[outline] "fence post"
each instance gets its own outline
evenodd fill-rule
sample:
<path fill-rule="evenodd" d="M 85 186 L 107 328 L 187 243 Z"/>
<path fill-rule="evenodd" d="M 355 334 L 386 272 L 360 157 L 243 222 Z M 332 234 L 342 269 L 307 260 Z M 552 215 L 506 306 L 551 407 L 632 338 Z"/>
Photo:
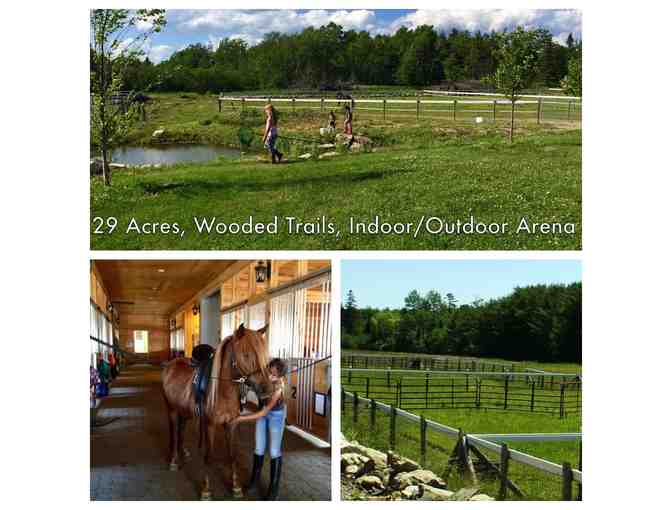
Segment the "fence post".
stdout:
<path fill-rule="evenodd" d="M 397 406 L 395 407 L 402 407 L 402 390 L 403 386 L 402 383 L 402 379 L 397 380 Z"/>
<path fill-rule="evenodd" d="M 293 96 L 292 101 L 292 111 L 294 114 L 295 110 L 295 99 Z"/>
<path fill-rule="evenodd" d="M 222 110 L 221 105 L 221 100 L 222 99 L 218 98 L 218 110 L 220 114 Z"/>
<path fill-rule="evenodd" d="M 241 111 L 244 112 L 245 108 L 245 98 L 243 97 L 241 97 Z"/>
<path fill-rule="evenodd" d="M 503 444 L 500 451 L 500 485 L 498 497 L 499 500 L 506 500 L 507 495 L 507 491 L 508 469 L 509 465 L 510 453 L 507 445 Z"/>
<path fill-rule="evenodd" d="M 386 118 L 386 101 L 387 100 L 383 99 L 383 119 L 385 122 Z"/>
<path fill-rule="evenodd" d="M 475 393 L 475 407 L 478 408 L 480 407 L 480 388 L 481 380 L 477 378 L 476 382 Z"/>
<path fill-rule="evenodd" d="M 352 383 L 351 382 L 352 370 L 348 370 L 348 384 Z"/>
<path fill-rule="evenodd" d="M 372 430 L 375 426 L 376 405 L 376 401 L 373 399 L 371 399 L 370 406 L 370 426 Z"/>
<path fill-rule="evenodd" d="M 579 441 L 579 463 L 578 467 L 579 471 L 582 471 L 582 441 Z M 577 500 L 581 501 L 582 499 L 582 483 L 579 483 L 578 486 L 577 496 Z"/>
<path fill-rule="evenodd" d="M 321 97 L 320 102 L 320 111 L 323 112 L 324 110 L 324 97 Z"/>
<path fill-rule="evenodd" d="M 394 451 L 396 446 L 396 407 L 391 405 L 390 414 L 390 426 L 389 449 Z"/>
<path fill-rule="evenodd" d="M 353 422 L 355 425 L 358 421 L 358 414 L 359 400 L 357 392 L 353 392 Z"/>
<path fill-rule="evenodd" d="M 425 406 L 428 407 L 429 405 L 428 399 L 429 387 L 429 372 L 427 372 L 425 378 Z"/>
<path fill-rule="evenodd" d="M 560 418 L 564 418 L 565 416 L 564 408 L 565 406 L 565 386 L 563 383 L 560 388 Z"/>
<path fill-rule="evenodd" d="M 420 101 L 418 98 L 416 101 L 416 120 L 419 120 L 420 116 Z"/>
<path fill-rule="evenodd" d="M 504 391 L 504 409 L 507 409 L 508 405 L 508 393 L 509 381 L 509 377 L 508 374 L 505 378 Z"/>
<path fill-rule="evenodd" d="M 572 101 L 569 101 L 568 103 L 567 116 L 567 120 L 570 120 L 571 118 L 571 111 Z"/>
<path fill-rule="evenodd" d="M 364 360 L 365 360 L 365 364 L 364 368 L 367 369 L 368 369 L 368 357 L 365 357 Z"/>
<path fill-rule="evenodd" d="M 572 498 L 572 486 L 573 476 L 570 463 L 568 462 L 563 462 L 562 467 L 562 476 L 563 480 L 562 485 L 562 500 L 566 501 L 570 501 Z"/>
<path fill-rule="evenodd" d="M 365 393 L 365 398 L 369 399 L 370 376 L 366 378 Z"/>
<path fill-rule="evenodd" d="M 388 390 L 390 387 L 390 368 L 388 368 L 387 373 L 387 384 Z"/>
<path fill-rule="evenodd" d="M 530 411 L 533 412 L 534 410 L 535 388 L 535 382 L 533 378 L 531 388 L 531 390 Z"/>
<path fill-rule="evenodd" d="M 541 122 L 542 110 L 542 102 L 541 98 L 538 98 L 537 107 L 537 124 L 540 124 Z"/>
<path fill-rule="evenodd" d="M 550 379 L 550 389 L 553 390 L 554 382 L 554 376 L 551 376 Z"/>
<path fill-rule="evenodd" d="M 493 122 L 496 121 L 496 115 L 497 101 L 495 100 L 493 100 L 493 112 L 492 110 L 493 117 Z"/>
<path fill-rule="evenodd" d="M 454 100 L 453 101 L 453 121 L 456 121 L 457 105 L 458 103 L 456 99 Z M 459 359 L 458 361 L 458 368 L 459 366 Z M 459 368 L 458 369 L 459 371 Z"/>
<path fill-rule="evenodd" d="M 426 458 L 427 444 L 426 433 L 427 427 L 426 420 L 422 414 L 420 417 L 420 462 L 421 466 L 426 466 Z"/>
<path fill-rule="evenodd" d="M 453 378 L 451 378 L 451 405 L 454 409 L 455 406 L 454 397 L 454 383 L 455 379 Z"/>
<path fill-rule="evenodd" d="M 465 377 L 465 391 L 468 392 L 469 390 L 469 374 L 466 374 Z"/>

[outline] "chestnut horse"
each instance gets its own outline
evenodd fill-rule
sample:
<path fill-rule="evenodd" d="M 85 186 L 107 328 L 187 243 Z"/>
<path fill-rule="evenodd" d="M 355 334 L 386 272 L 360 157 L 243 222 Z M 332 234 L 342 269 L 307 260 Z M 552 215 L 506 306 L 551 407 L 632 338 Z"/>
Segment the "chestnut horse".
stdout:
<path fill-rule="evenodd" d="M 244 381 L 253 387 L 268 383 L 268 347 L 264 335 L 267 326 L 257 331 L 248 329 L 241 324 L 234 334 L 221 341 L 214 352 L 211 373 L 203 413 L 205 436 L 205 464 L 209 466 L 217 427 L 224 427 L 228 455 L 231 462 L 234 497 L 243 497 L 237 471 L 235 426 L 230 426 L 231 421 L 240 415 L 240 384 Z M 188 455 L 183 446 L 184 429 L 187 421 L 196 416 L 196 402 L 192 383 L 196 370 L 185 358 L 178 358 L 169 362 L 162 372 L 162 384 L 164 397 L 167 404 L 170 424 L 170 470 L 178 470 L 180 453 L 184 458 Z M 209 499 L 209 478 L 207 472 L 201 495 L 201 499 Z"/>

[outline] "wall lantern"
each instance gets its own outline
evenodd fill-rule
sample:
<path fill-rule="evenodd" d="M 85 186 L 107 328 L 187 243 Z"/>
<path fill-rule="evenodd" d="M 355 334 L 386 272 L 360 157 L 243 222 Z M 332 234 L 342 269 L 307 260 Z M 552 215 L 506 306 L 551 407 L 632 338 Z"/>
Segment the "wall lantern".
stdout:
<path fill-rule="evenodd" d="M 110 313 L 114 312 L 113 311 L 113 306 L 111 302 L 107 304 L 107 311 Z"/>
<path fill-rule="evenodd" d="M 265 261 L 259 261 L 255 268 L 256 283 L 262 283 L 269 279 L 271 274 L 271 261 L 267 259 L 266 263 Z"/>
<path fill-rule="evenodd" d="M 200 308 L 197 304 L 194 304 L 192 308 L 193 315 L 196 316 L 199 314 Z"/>

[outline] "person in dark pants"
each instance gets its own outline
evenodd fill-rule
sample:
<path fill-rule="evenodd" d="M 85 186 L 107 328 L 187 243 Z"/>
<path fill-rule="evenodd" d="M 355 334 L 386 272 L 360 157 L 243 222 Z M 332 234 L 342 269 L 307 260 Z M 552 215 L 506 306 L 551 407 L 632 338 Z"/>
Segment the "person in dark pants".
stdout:
<path fill-rule="evenodd" d="M 282 465 L 282 440 L 285 426 L 287 411 L 284 396 L 285 383 L 284 378 L 287 372 L 287 366 L 284 360 L 275 357 L 269 364 L 271 386 L 258 395 L 260 409 L 255 413 L 247 415 L 242 415 L 235 420 L 235 424 L 247 421 L 256 421 L 255 428 L 255 448 L 251 478 L 245 488 L 249 492 L 257 492 L 261 472 L 263 465 L 265 452 L 268 446 L 270 458 L 270 483 L 264 500 L 276 501 L 278 496 Z"/>
<path fill-rule="evenodd" d="M 274 164 L 281 162 L 283 155 L 275 146 L 278 136 L 278 118 L 277 113 L 272 104 L 267 104 L 264 109 L 267 117 L 266 120 L 264 135 L 263 134 L 262 142 L 271 155 L 271 163 Z"/>

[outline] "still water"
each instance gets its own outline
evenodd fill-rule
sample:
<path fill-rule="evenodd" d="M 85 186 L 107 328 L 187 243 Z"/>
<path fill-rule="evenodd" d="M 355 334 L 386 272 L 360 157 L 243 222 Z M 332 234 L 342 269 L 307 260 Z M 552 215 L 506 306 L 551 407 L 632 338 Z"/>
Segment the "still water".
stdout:
<path fill-rule="evenodd" d="M 176 145 L 146 146 L 132 146 L 120 147 L 114 150 L 111 158 L 113 162 L 132 166 L 149 165 L 168 165 L 187 162 L 202 162 L 209 161 L 221 156 L 230 159 L 237 158 L 241 156 L 238 150 L 216 145 L 174 144 Z"/>

